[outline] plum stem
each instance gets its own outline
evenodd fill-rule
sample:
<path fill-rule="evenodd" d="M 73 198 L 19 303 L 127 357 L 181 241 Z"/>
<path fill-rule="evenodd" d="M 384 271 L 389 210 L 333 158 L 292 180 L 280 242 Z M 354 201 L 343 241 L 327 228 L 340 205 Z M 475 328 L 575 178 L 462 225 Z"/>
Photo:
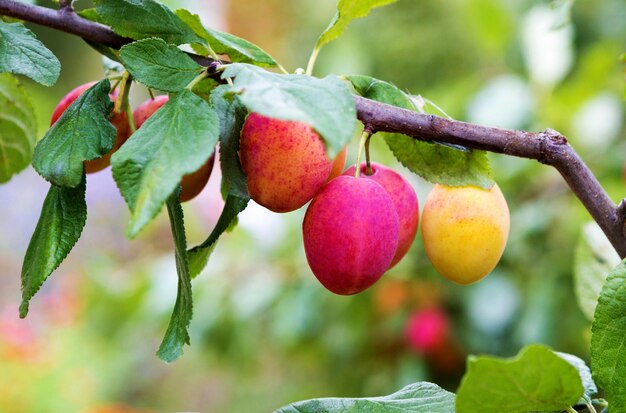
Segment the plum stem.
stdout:
<path fill-rule="evenodd" d="M 355 175 L 354 173 L 355 178 L 360 178 L 360 166 L 362 155 L 371 135 L 367 127 L 363 132 L 360 139 L 359 146 L 355 168 Z M 368 153 L 366 151 L 366 157 L 369 157 Z"/>
<path fill-rule="evenodd" d="M 368 135 L 365 142 L 364 146 L 366 162 L 366 175 L 372 175 L 373 173 L 371 166 L 370 155 L 369 147 L 371 139 L 371 135 L 368 131 Z"/>

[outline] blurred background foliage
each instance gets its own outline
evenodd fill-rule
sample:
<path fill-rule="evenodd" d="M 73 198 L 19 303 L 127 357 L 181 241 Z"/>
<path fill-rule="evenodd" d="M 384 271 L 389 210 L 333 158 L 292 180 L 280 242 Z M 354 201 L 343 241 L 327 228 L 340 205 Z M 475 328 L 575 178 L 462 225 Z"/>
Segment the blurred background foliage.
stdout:
<path fill-rule="evenodd" d="M 279 216 L 253 204 L 241 215 L 239 227 L 222 238 L 206 270 L 194 283 L 195 312 L 191 328 L 192 343 L 181 360 L 167 366 L 154 356 L 174 304 L 176 280 L 172 243 L 165 213 L 132 243 L 123 236 L 128 213 L 108 170 L 88 177 L 89 218 L 80 243 L 37 296 L 26 321 L 17 319 L 21 262 L 48 186 L 31 168 L 0 188 L 2 202 L 0 251 L 0 411 L 9 413 L 36 412 L 114 413 L 191 411 L 204 412 L 266 412 L 302 398 L 388 394 L 407 383 L 428 379 L 454 392 L 462 375 L 466 354 L 483 353 L 510 356 L 526 343 L 539 342 L 588 359 L 590 324 L 578 307 L 574 294 L 573 259 L 581 228 L 590 218 L 556 172 L 533 161 L 490 155 L 495 176 L 508 201 L 512 217 L 511 235 L 504 256 L 495 271 L 487 279 L 468 287 L 454 285 L 436 274 L 425 256 L 419 234 L 409 255 L 369 290 L 354 297 L 338 297 L 324 290 L 309 270 L 303 252 L 300 228 L 304 210 Z M 623 65 L 618 58 L 626 49 L 626 2 L 619 0 L 536 1 L 462 0 L 404 1 L 374 12 L 369 18 L 353 23 L 344 37 L 323 49 L 315 74 L 366 74 L 392 82 L 408 92 L 433 100 L 455 119 L 509 128 L 540 130 L 549 127 L 566 134 L 616 202 L 626 194 L 623 172 L 626 151 Z M 292 71 L 305 65 L 314 41 L 333 15 L 335 0 L 209 0 L 202 2 L 170 0 L 166 4 L 199 12 L 208 24 L 256 42 Z M 61 60 L 63 69 L 59 83 L 51 90 L 23 80 L 35 103 L 42 137 L 54 106 L 69 89 L 103 75 L 100 56 L 77 38 L 33 25 L 33 29 Z M 213 227 L 223 204 L 219 194 L 219 173 L 214 173 L 203 194 L 185 206 L 190 244 L 200 243 Z M 448 332 L 437 351 L 423 351 L 407 342 L 405 330 L 411 314 L 424 309 L 440 309 Z M 398 165 L 380 139 L 373 141 L 373 160 L 395 167 L 412 182 L 422 205 L 431 186 Z M 132 102 L 138 104 L 148 95 L 140 86 L 133 91 Z M 349 161 L 356 157 L 356 139 L 350 149 Z"/>

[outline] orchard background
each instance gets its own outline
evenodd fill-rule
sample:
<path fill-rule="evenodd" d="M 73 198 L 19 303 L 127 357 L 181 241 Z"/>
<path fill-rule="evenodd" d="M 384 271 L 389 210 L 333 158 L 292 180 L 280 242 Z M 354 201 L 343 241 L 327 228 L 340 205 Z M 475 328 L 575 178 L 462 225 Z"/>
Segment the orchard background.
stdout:
<path fill-rule="evenodd" d="M 489 161 L 511 209 L 511 232 L 504 255 L 495 271 L 483 281 L 467 287 L 450 283 L 437 274 L 425 256 L 419 234 L 409 254 L 368 291 L 351 297 L 334 296 L 321 287 L 307 266 L 302 247 L 301 226 L 304 210 L 278 215 L 252 204 L 241 214 L 238 227 L 221 239 L 204 274 L 194 282 L 194 317 L 190 329 L 192 345 L 176 363 L 165 364 L 154 356 L 168 321 L 174 301 L 177 280 L 167 213 L 163 213 L 132 242 L 124 237 L 129 214 L 108 169 L 87 177 L 88 221 L 78 245 L 34 299 L 27 319 L 18 319 L 21 264 L 49 185 L 30 167 L 0 188 L 3 210 L 0 219 L 0 412 L 94 412 L 99 407 L 118 403 L 141 411 L 266 412 L 304 398 L 386 395 L 416 381 L 430 381 L 455 392 L 464 372 L 466 355 L 482 353 L 510 357 L 529 343 L 541 343 L 589 361 L 590 322 L 578 305 L 576 278 L 583 278 L 593 259 L 588 243 L 607 261 L 606 272 L 620 261 L 589 223 L 590 216 L 555 171 L 533 161 L 491 154 Z M 497 127 L 538 131 L 550 127 L 566 135 L 615 202 L 626 195 L 623 169 L 626 150 L 623 67 L 618 58 L 626 49 L 626 4 L 619 0 L 536 1 L 450 0 L 435 2 L 402 0 L 353 23 L 342 38 L 328 45 L 319 56 L 315 74 L 365 74 L 392 82 L 402 89 L 429 99 L 456 119 Z M 258 44 L 291 72 L 305 66 L 311 47 L 334 12 L 335 1 L 273 0 L 166 1 L 172 9 L 183 7 L 201 15 L 207 25 L 232 33 Z M 28 25 L 63 63 L 59 81 L 50 89 L 20 77 L 32 100 L 37 116 L 39 138 L 47 130 L 52 109 L 72 87 L 103 77 L 101 56 L 78 38 L 34 25 Z M 189 245 L 199 244 L 213 228 L 223 205 L 217 167 L 201 196 L 184 206 Z M 405 338 L 405 325 L 417 310 L 439 308 L 452 329 L 440 352 L 424 353 L 411 348 Z M 431 185 L 400 166 L 382 141 L 374 135 L 371 159 L 397 169 L 413 184 L 422 206 Z M 134 87 L 130 100 L 134 107 L 148 97 L 144 88 Z M 350 143 L 348 163 L 355 163 L 358 138 Z"/>

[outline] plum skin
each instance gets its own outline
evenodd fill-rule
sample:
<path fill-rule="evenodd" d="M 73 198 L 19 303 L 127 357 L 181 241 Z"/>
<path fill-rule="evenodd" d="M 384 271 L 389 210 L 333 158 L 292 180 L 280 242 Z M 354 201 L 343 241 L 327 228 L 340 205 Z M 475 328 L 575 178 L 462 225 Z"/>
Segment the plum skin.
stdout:
<path fill-rule="evenodd" d="M 239 155 L 243 170 L 247 178 L 248 191 L 252 200 L 274 212 L 289 212 L 300 208 L 312 198 L 327 181 L 333 168 L 333 160 L 328 158 L 324 144 L 319 135 L 306 123 L 276 119 L 252 112 L 247 117 L 241 132 Z"/>
<path fill-rule="evenodd" d="M 181 202 L 186 202 L 196 197 L 206 185 L 211 175 L 215 160 L 215 152 L 197 171 L 183 176 L 181 183 L 182 189 L 179 198 Z M 166 103 L 170 98 L 166 95 L 159 95 L 153 99 L 149 99 L 145 101 L 136 108 L 133 113 L 133 119 L 136 127 L 138 130 L 149 117 Z"/>
<path fill-rule="evenodd" d="M 510 225 L 509 211 L 505 198 L 496 184 L 489 191 L 474 186 L 452 187 L 437 184 L 427 197 L 422 214 L 422 237 L 426 254 L 437 271 L 446 278 L 454 282 L 465 285 L 475 282 L 485 277 L 494 269 L 503 253 L 508 237 Z"/>
<path fill-rule="evenodd" d="M 324 287 L 338 295 L 352 295 L 367 289 L 377 281 L 389 267 L 397 248 L 399 233 L 399 221 L 393 202 L 385 190 L 376 182 L 372 180 L 342 175 L 332 180 L 321 189 L 308 206 L 303 223 L 303 235 L 305 254 L 311 270 Z"/>
<path fill-rule="evenodd" d="M 114 113 L 109 120 L 116 129 L 116 139 L 111 150 L 100 158 L 89 160 L 84 162 L 85 172 L 88 174 L 94 173 L 104 169 L 109 166 L 111 155 L 120 148 L 123 143 L 127 140 L 131 133 L 126 113 Z M 51 119 L 50 126 L 52 126 L 70 105 L 86 90 L 97 82 L 89 82 L 73 89 L 65 95 L 54 109 Z M 117 98 L 117 90 L 109 95 L 110 99 L 114 102 Z"/>
<path fill-rule="evenodd" d="M 406 254 L 410 248 L 415 238 L 417 232 L 419 219 L 419 205 L 417 196 L 414 190 L 408 182 L 399 174 L 393 170 L 383 165 L 373 162 L 371 164 L 372 174 L 368 175 L 365 161 L 361 165 L 360 177 L 374 180 L 382 186 L 390 196 L 394 204 L 399 219 L 400 231 L 398 247 L 389 268 L 394 267 Z M 344 175 L 354 175 L 355 171 L 355 166 L 353 165 L 344 172 Z"/>

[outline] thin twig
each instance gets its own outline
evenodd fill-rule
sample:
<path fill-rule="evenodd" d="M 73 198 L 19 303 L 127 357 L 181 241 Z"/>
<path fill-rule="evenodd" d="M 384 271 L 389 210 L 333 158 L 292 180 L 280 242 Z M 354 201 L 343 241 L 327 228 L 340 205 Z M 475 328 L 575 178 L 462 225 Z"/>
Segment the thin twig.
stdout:
<path fill-rule="evenodd" d="M 355 97 L 358 118 L 374 132 L 381 131 L 402 133 L 424 141 L 449 143 L 471 148 L 536 160 L 557 169 L 572 190 L 602 229 L 620 256 L 626 259 L 626 207 L 623 202 L 617 207 L 593 174 L 570 145 L 565 137 L 553 130 L 547 130 L 539 133 L 491 128 L 414 112 L 383 104 L 359 97 Z M 133 40 L 117 35 L 107 26 L 82 18 L 75 13 L 68 13 L 10 0 L 0 0 L 0 14 L 21 19 L 79 36 L 88 41 L 117 49 Z M 190 54 L 195 61 L 206 66 L 213 64 L 213 59 Z M 210 75 L 219 81 L 219 71 Z"/>

